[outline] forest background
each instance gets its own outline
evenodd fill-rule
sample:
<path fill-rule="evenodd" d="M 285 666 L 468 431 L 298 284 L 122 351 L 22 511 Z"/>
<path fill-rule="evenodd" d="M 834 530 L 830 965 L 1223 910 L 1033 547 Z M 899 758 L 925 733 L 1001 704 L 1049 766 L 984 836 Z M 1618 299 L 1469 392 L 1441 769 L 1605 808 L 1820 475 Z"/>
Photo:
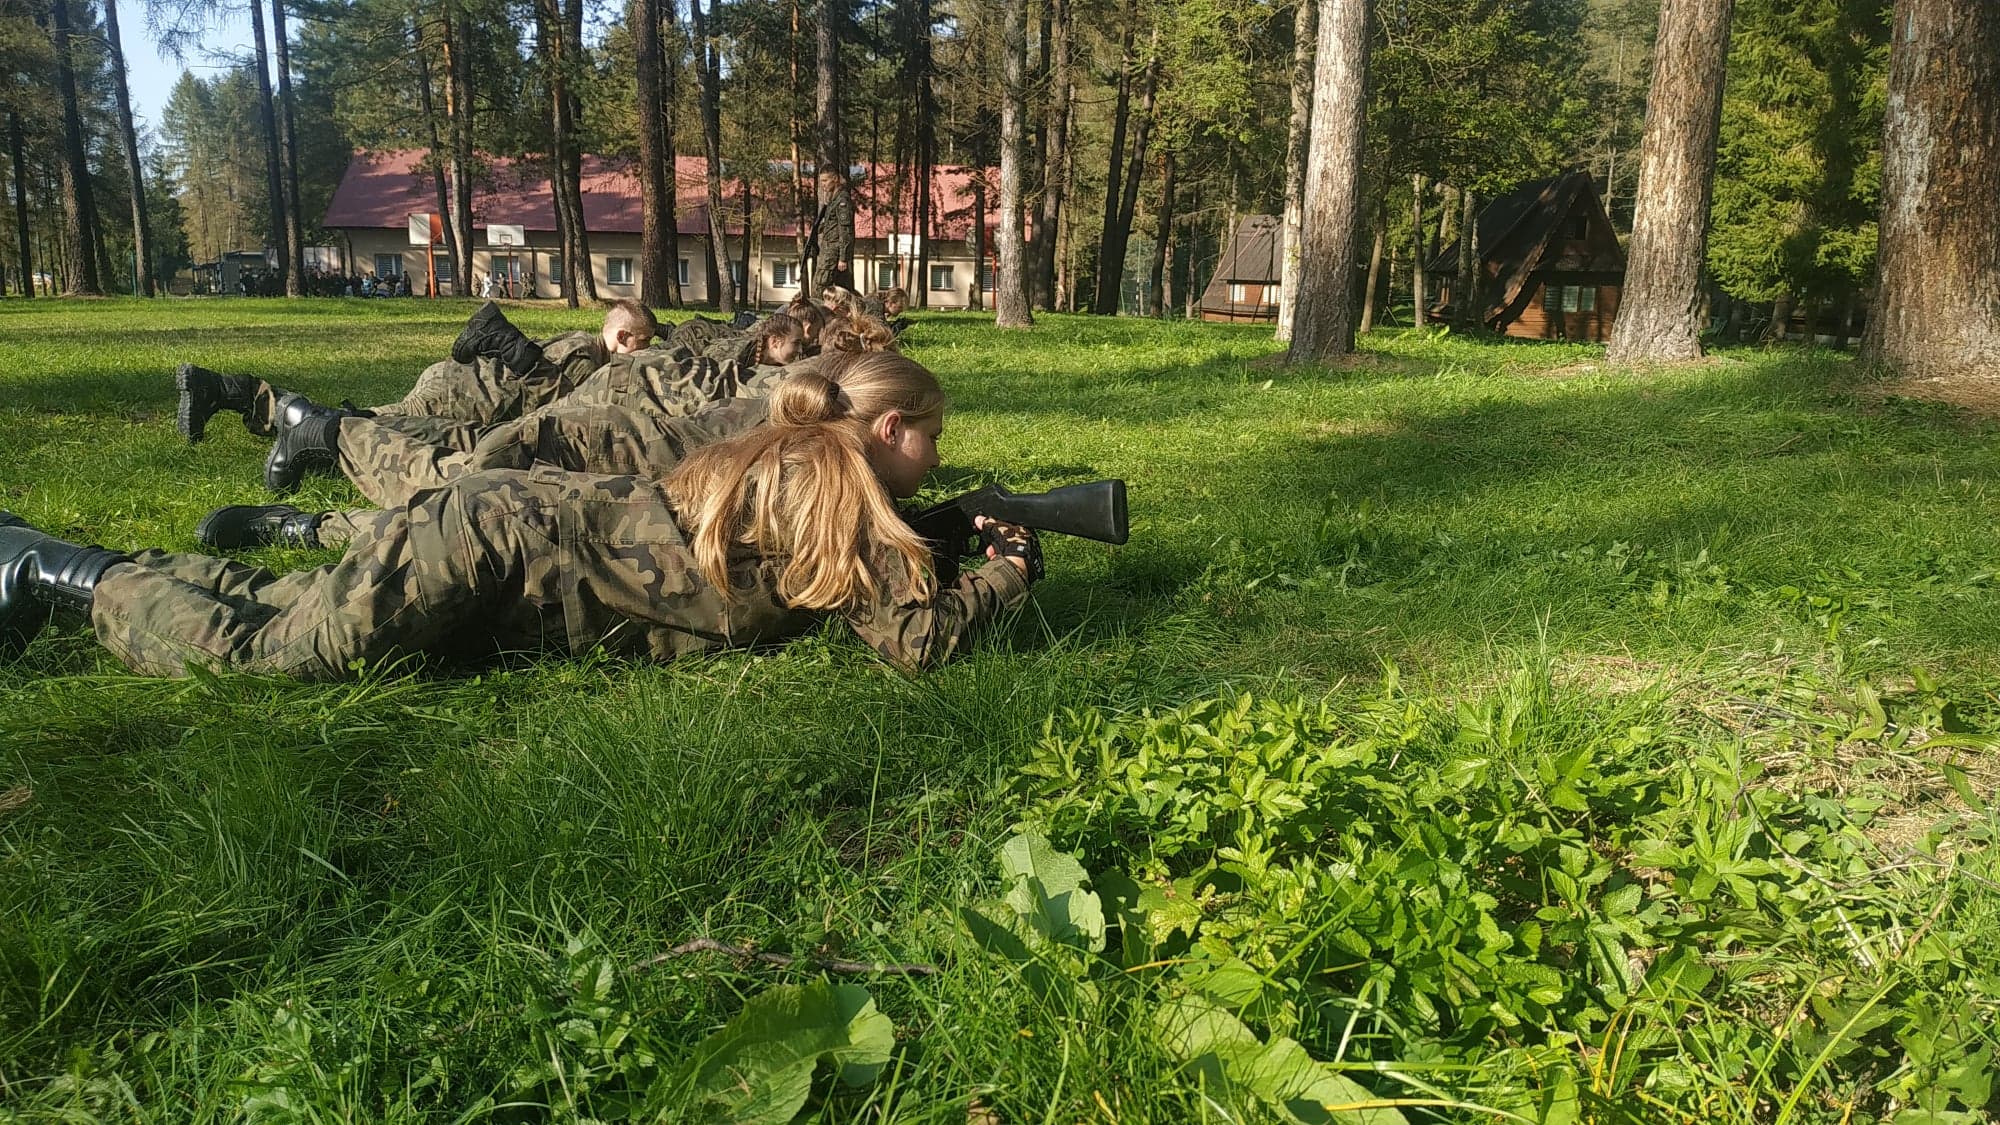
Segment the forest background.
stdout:
<path fill-rule="evenodd" d="M 317 224 L 353 150 L 421 147 L 461 161 L 473 208 L 484 158 L 522 158 L 557 171 L 578 152 L 638 160 L 649 129 L 673 152 L 712 158 L 718 178 L 747 174 L 775 206 L 799 206 L 831 112 L 842 162 L 892 162 L 917 177 L 938 166 L 996 166 L 1001 148 L 1006 7 L 937 0 L 723 0 L 590 5 L 586 0 L 281 0 L 251 13 L 259 51 L 205 77 L 184 73 L 153 130 L 133 130 L 118 48 L 116 0 L 8 0 L 0 17 L 0 60 L 16 78 L 2 92 L 17 235 L 0 248 L 9 291 L 20 291 L 29 259 L 46 287 L 75 292 L 87 258 L 103 291 L 130 291 L 228 251 L 328 242 Z M 1179 316 L 1191 311 L 1236 218 L 1284 208 L 1297 77 L 1310 89 L 1311 5 L 1251 0 L 1046 0 L 1028 7 L 1024 203 L 1035 231 L 1027 251 L 1037 307 Z M 1589 169 L 1621 235 L 1630 229 L 1658 0 L 1390 0 L 1373 7 L 1360 252 L 1379 264 L 1364 324 L 1408 316 L 1414 264 L 1452 241 L 1471 201 L 1571 167 Z M 1842 336 L 1873 269 L 1888 28 L 1880 0 L 1739 0 L 1734 9 L 1708 254 L 1711 301 L 1736 334 L 1803 308 L 1828 333 Z M 225 9 L 213 4 L 152 0 L 137 12 L 155 38 L 193 60 Z M 81 161 L 73 163 L 54 46 L 60 22 L 69 26 Z M 821 18 L 831 20 L 835 98 L 821 97 Z M 640 111 L 655 103 L 668 111 L 654 124 Z M 64 206 L 72 179 L 87 197 Z"/>

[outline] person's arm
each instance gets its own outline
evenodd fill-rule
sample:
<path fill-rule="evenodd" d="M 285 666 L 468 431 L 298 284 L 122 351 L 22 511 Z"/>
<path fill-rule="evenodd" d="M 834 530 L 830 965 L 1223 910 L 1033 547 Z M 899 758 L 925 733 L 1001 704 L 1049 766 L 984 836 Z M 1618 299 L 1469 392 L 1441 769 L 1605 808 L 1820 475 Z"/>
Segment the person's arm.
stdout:
<path fill-rule="evenodd" d="M 953 585 L 934 590 L 928 599 L 919 598 L 911 586 L 900 556 L 886 551 L 875 560 L 875 571 L 883 580 L 874 597 L 845 616 L 857 635 L 885 658 L 909 670 L 933 666 L 959 651 L 982 623 L 1025 602 L 1030 586 L 1025 567 L 1010 559 L 997 559 L 978 569 L 964 572 Z"/>

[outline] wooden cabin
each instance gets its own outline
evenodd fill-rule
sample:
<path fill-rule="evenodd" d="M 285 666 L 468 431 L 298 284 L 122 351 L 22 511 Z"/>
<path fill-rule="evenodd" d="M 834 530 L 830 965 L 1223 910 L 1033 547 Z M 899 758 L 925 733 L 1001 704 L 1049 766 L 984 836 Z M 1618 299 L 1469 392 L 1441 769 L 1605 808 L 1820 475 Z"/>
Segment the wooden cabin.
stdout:
<path fill-rule="evenodd" d="M 1239 221 L 1200 300 L 1203 320 L 1225 322 L 1276 322 L 1281 291 L 1282 219 L 1269 215 L 1250 215 Z"/>
<path fill-rule="evenodd" d="M 1495 332 L 1518 338 L 1607 341 L 1619 303 L 1625 266 L 1625 256 L 1588 172 L 1574 171 L 1558 177 L 1528 183 L 1488 203 L 1477 218 L 1484 323 Z M 1426 267 L 1439 292 L 1432 316 L 1451 317 L 1459 279 L 1459 241 L 1454 241 Z"/>

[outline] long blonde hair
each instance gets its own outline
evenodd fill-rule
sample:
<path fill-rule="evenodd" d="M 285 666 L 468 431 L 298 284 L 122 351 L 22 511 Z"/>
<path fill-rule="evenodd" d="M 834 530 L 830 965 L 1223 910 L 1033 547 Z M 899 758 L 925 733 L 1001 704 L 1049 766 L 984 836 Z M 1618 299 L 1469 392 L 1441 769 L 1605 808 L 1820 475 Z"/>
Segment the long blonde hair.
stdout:
<path fill-rule="evenodd" d="M 697 566 L 726 600 L 731 596 L 728 567 L 731 548 L 741 543 L 766 556 L 790 556 L 776 591 L 785 604 L 802 609 L 835 610 L 857 605 L 877 589 L 882 577 L 870 571 L 870 559 L 880 553 L 905 565 L 912 589 L 927 598 L 934 584 L 928 545 L 902 519 L 867 459 L 872 427 L 884 414 L 897 410 L 909 424 L 942 416 L 947 401 L 935 377 L 921 365 L 893 351 L 838 355 L 818 371 L 789 374 L 770 394 L 769 425 L 693 452 L 665 480 L 666 491 L 690 537 Z"/>

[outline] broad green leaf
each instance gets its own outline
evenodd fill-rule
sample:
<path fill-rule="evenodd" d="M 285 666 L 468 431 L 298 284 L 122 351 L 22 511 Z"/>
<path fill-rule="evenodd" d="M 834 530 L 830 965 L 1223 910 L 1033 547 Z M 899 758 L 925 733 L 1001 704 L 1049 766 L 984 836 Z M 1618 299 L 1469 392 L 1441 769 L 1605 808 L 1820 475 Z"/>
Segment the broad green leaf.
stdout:
<path fill-rule="evenodd" d="M 1039 834 L 1025 833 L 1010 839 L 1000 850 L 1001 869 L 1012 885 L 1005 901 L 1038 932 L 1054 942 L 1079 947 L 1093 952 L 1103 950 L 1105 940 L 1105 918 L 1100 898 L 1083 887 L 1089 876 L 1076 858 L 1059 851 Z"/>
<path fill-rule="evenodd" d="M 1404 1117 L 1370 1091 L 1313 1058 L 1296 1042 L 1283 1036 L 1264 1044 L 1236 1017 L 1206 999 L 1189 996 L 1164 1004 L 1155 1015 L 1155 1029 L 1167 1051 L 1200 1072 L 1212 1086 L 1220 1085 L 1261 1101 L 1290 1121 L 1312 1125 L 1338 1121 L 1350 1125 L 1403 1125 Z"/>
<path fill-rule="evenodd" d="M 678 1075 L 679 1082 L 693 1092 L 708 1121 L 747 1125 L 780 1125 L 793 1119 L 810 1094 L 814 1070 L 822 1058 L 837 1068 L 843 1082 L 857 1086 L 872 1081 L 889 1058 L 894 1044 L 893 1022 L 879 1012 L 865 987 L 824 982 L 776 987 L 751 999 L 739 1014 L 697 1047 Z"/>

